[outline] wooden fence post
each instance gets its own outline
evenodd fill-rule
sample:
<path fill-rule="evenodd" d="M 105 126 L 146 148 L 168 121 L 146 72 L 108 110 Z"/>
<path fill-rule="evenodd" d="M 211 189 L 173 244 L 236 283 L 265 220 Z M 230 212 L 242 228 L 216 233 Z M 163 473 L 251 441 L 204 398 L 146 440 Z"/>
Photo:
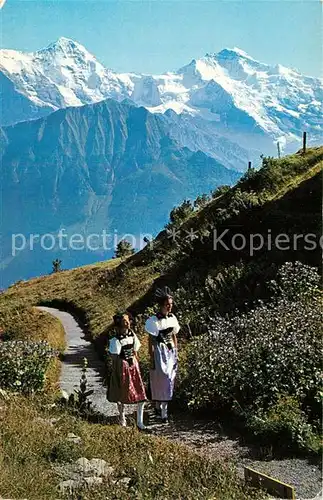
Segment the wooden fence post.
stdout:
<path fill-rule="evenodd" d="M 305 132 L 303 132 L 303 154 L 307 153 L 306 152 L 306 147 L 307 137 L 307 133 Z"/>

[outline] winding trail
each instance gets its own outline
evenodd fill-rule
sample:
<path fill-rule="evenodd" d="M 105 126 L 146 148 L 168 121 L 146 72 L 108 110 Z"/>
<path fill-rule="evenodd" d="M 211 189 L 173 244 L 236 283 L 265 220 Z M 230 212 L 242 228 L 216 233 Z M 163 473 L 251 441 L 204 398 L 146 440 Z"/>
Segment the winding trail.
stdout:
<path fill-rule="evenodd" d="M 104 387 L 104 364 L 97 355 L 90 341 L 86 340 L 84 332 L 71 314 L 54 308 L 40 306 L 38 309 L 51 314 L 60 320 L 63 325 L 65 331 L 66 345 L 62 367 L 60 381 L 60 387 L 70 395 L 80 387 L 80 378 L 82 373 L 83 359 L 87 357 L 88 363 L 87 375 L 88 387 L 94 391 L 89 398 L 92 402 L 94 408 L 102 414 L 108 417 L 118 415 L 116 404 L 108 402 L 106 398 L 106 387 Z"/>
<path fill-rule="evenodd" d="M 149 427 L 152 433 L 186 445 L 208 458 L 220 458 L 236 462 L 238 473 L 243 476 L 243 466 L 249 466 L 278 479 L 295 487 L 298 500 L 312 499 L 319 500 L 323 497 L 319 493 L 321 489 L 321 479 L 320 466 L 312 464 L 305 459 L 257 460 L 254 450 L 241 445 L 238 434 L 228 434 L 217 421 L 195 418 L 189 415 L 177 413 L 175 418 L 166 426 L 160 425 L 154 418 L 150 408 L 149 415 Z M 88 388 L 94 390 L 90 398 L 95 409 L 106 417 L 117 417 L 118 413 L 116 404 L 108 402 L 106 398 L 106 389 L 103 382 L 105 365 L 99 358 L 92 344 L 86 339 L 83 331 L 71 314 L 54 308 L 40 306 L 38 309 L 51 314 L 60 320 L 65 330 L 67 346 L 62 364 L 60 387 L 69 394 L 73 393 L 79 386 L 84 356 L 88 361 L 87 377 L 88 383 Z M 134 413 L 136 405 L 126 405 L 126 411 L 128 415 Z"/>
<path fill-rule="evenodd" d="M 114 404 L 108 402 L 106 398 L 106 390 L 103 385 L 103 379 L 104 367 L 103 363 L 99 360 L 91 343 L 85 339 L 85 336 L 83 331 L 71 314 L 57 309 L 46 307 L 39 307 L 40 310 L 51 314 L 60 320 L 65 330 L 66 342 L 66 348 L 62 365 L 60 384 L 61 389 L 67 392 L 69 395 L 79 388 L 80 379 L 82 372 L 83 360 L 85 356 L 88 361 L 88 365 L 87 376 L 89 389 L 93 389 L 94 393 L 91 395 L 91 399 L 96 409 L 107 416 L 116 414 L 116 409 Z"/>

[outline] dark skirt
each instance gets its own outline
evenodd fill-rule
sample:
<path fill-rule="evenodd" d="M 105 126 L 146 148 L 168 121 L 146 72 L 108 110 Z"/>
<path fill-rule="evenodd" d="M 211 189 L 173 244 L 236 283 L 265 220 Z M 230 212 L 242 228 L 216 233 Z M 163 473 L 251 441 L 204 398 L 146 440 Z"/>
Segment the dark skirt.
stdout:
<path fill-rule="evenodd" d="M 126 404 L 132 404 L 144 401 L 148 398 L 146 398 L 145 388 L 141 376 L 137 359 L 134 357 L 133 364 L 129 366 L 128 362 L 122 359 L 118 356 L 113 356 L 112 365 L 112 371 L 109 383 L 107 398 L 110 402 L 120 402 Z"/>

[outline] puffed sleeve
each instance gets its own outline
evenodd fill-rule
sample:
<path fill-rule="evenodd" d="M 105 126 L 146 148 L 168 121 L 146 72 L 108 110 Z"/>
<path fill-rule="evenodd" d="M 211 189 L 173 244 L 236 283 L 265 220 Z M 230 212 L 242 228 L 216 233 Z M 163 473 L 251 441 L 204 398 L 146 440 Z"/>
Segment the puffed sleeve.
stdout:
<path fill-rule="evenodd" d="M 109 342 L 109 347 L 108 351 L 110 354 L 114 354 L 119 355 L 121 351 L 121 344 L 119 340 L 115 337 L 113 337 Z"/>
<path fill-rule="evenodd" d="M 175 319 L 174 323 L 175 323 L 174 328 L 174 332 L 176 335 L 179 331 L 180 329 L 180 326 L 177 319 L 175 315 L 174 316 L 174 321 Z"/>
<path fill-rule="evenodd" d="M 134 335 L 134 351 L 137 352 L 138 352 L 141 346 L 141 343 L 139 339 L 135 333 Z"/>
<path fill-rule="evenodd" d="M 150 334 L 154 336 L 158 336 L 159 332 L 157 322 L 157 318 L 153 316 L 152 316 L 148 318 L 145 324 L 145 330 Z"/>

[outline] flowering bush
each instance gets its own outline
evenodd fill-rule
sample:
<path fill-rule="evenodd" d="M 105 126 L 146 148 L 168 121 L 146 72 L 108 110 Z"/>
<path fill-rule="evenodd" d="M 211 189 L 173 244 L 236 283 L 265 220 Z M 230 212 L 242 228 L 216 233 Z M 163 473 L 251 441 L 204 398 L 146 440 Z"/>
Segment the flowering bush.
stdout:
<path fill-rule="evenodd" d="M 298 262 L 286 262 L 278 271 L 275 280 L 270 281 L 269 286 L 274 295 L 279 296 L 284 296 L 286 299 L 293 300 L 298 297 L 302 297 L 304 299 L 311 299 L 318 295 L 320 288 L 321 278 L 316 269 L 297 261 Z"/>
<path fill-rule="evenodd" d="M 321 385 L 322 309 L 320 291 L 320 277 L 316 269 L 298 262 L 287 262 L 278 269 L 275 265 L 253 262 L 246 264 L 242 262 L 235 265 L 220 268 L 206 277 L 204 288 L 188 274 L 188 283 L 182 280 L 181 287 L 175 292 L 175 301 L 179 309 L 178 316 L 182 325 L 188 324 L 194 340 L 186 345 L 183 361 L 180 365 L 179 382 L 176 393 L 178 402 L 188 404 L 192 409 L 207 408 L 233 411 L 243 418 L 252 432 L 264 441 L 280 441 L 283 434 L 288 447 L 292 442 L 299 447 L 314 449 L 315 433 L 319 429 Z"/>
<path fill-rule="evenodd" d="M 37 391 L 42 389 L 45 379 L 45 373 L 52 358 L 57 354 L 46 341 L 38 342 L 31 342 L 14 340 L 0 343 L 0 387 L 26 393 Z"/>
<path fill-rule="evenodd" d="M 215 318 L 209 328 L 209 332 L 193 341 L 189 349 L 188 364 L 189 368 L 188 372 L 190 392 L 190 404 L 194 407 L 218 406 L 220 404 L 228 404 L 243 413 L 266 409 L 275 403 L 280 394 L 295 396 L 299 402 L 303 403 L 312 419 L 318 418 L 321 375 L 321 335 L 322 311 L 318 301 L 300 301 L 291 302 L 281 298 L 274 304 L 262 305 L 251 311 L 229 320 L 221 317 Z"/>

